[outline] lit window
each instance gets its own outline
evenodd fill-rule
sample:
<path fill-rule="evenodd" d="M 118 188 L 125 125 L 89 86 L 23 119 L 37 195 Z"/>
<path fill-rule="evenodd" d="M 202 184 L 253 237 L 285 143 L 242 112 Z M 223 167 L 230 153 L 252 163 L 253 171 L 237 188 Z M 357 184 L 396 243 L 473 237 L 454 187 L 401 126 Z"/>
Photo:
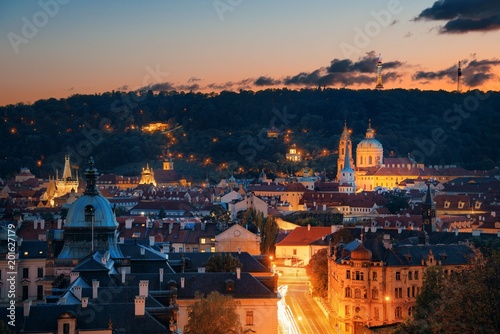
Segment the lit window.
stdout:
<path fill-rule="evenodd" d="M 372 289 L 372 299 L 377 299 L 379 298 L 378 294 L 378 290 L 376 289 Z"/>
<path fill-rule="evenodd" d="M 373 272 L 372 275 L 372 279 L 373 281 L 377 281 L 377 272 Z"/>
<path fill-rule="evenodd" d="M 246 311 L 246 325 L 249 326 L 253 325 L 253 311 Z"/>
<path fill-rule="evenodd" d="M 201 244 L 206 244 L 206 239 L 205 238 L 201 238 L 200 241 Z"/>

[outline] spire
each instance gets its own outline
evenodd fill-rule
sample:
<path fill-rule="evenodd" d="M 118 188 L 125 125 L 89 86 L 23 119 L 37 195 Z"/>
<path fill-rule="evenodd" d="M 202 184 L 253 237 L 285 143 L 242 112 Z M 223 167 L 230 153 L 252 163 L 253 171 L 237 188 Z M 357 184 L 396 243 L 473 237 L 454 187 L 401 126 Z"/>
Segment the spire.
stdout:
<path fill-rule="evenodd" d="M 69 155 L 65 155 L 65 162 L 64 166 L 62 179 L 65 180 L 71 180 L 72 178 L 71 168 L 70 163 L 70 157 Z"/>
<path fill-rule="evenodd" d="M 344 169 L 343 167 L 342 171 L 349 171 L 353 172 L 354 171 L 351 166 L 349 150 L 347 146 L 346 151 L 344 158 Z M 348 144 L 347 145 L 348 147 Z"/>
<path fill-rule="evenodd" d="M 85 195 L 96 196 L 94 195 L 99 195 L 99 192 L 96 185 L 96 181 L 98 176 L 97 171 L 94 166 L 94 162 L 93 157 L 90 157 L 88 164 L 89 167 L 85 170 L 86 184 L 87 182 L 86 188 L 84 192 Z"/>
<path fill-rule="evenodd" d="M 379 55 L 377 65 L 377 83 L 375 88 L 378 89 L 383 89 L 384 87 L 382 81 L 382 58 L 380 53 Z"/>
<path fill-rule="evenodd" d="M 429 180 L 427 183 L 426 181 L 427 187 L 426 198 L 424 204 L 430 205 L 434 205 L 434 201 L 432 199 L 431 191 L 430 187 L 431 183 Z"/>

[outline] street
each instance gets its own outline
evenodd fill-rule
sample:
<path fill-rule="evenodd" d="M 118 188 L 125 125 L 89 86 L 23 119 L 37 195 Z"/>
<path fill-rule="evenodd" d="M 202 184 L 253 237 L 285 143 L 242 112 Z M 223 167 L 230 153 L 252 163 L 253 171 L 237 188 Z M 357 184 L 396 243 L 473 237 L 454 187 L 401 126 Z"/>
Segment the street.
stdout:
<path fill-rule="evenodd" d="M 281 282 L 280 292 L 284 298 L 280 301 L 279 310 L 279 322 L 280 324 L 279 333 L 286 334 L 305 334 L 334 333 L 326 317 L 321 309 L 313 298 L 309 293 L 308 288 L 308 283 L 303 281 L 289 281 L 285 282 Z"/>

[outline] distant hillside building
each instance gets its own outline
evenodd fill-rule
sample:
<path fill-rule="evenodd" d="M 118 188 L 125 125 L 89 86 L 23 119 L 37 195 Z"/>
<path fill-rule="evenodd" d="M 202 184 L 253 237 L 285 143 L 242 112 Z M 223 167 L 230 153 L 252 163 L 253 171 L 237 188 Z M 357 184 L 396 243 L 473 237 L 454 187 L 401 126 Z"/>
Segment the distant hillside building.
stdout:
<path fill-rule="evenodd" d="M 55 206 L 55 198 L 62 197 L 73 192 L 77 192 L 79 188 L 79 183 L 78 172 L 75 172 L 74 176 L 71 168 L 70 157 L 69 155 L 65 155 L 65 161 L 63 170 L 63 174 L 61 178 L 59 178 L 58 170 L 56 170 L 56 175 L 55 179 L 50 179 L 47 185 L 47 189 L 40 200 L 49 201 L 51 206 Z"/>

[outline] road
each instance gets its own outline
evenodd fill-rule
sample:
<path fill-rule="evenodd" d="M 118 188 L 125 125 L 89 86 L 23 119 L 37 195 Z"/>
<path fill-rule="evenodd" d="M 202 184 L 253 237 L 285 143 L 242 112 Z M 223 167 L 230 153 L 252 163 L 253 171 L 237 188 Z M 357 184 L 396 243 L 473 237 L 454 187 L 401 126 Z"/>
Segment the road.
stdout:
<path fill-rule="evenodd" d="M 324 333 L 326 334 L 334 332 L 331 327 L 325 315 L 314 299 L 310 295 L 308 291 L 308 286 L 307 282 L 293 282 L 289 281 L 280 283 L 283 284 L 280 288 L 280 292 L 285 295 L 280 304 L 279 311 L 280 333 L 285 334 L 319 334 Z"/>

